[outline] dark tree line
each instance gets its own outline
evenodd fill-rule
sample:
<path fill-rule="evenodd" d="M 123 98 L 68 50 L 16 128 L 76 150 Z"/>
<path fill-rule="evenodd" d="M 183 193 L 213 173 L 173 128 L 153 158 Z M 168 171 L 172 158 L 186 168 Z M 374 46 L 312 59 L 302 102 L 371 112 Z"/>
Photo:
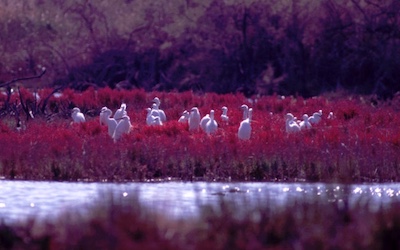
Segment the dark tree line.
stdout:
<path fill-rule="evenodd" d="M 1 52 L 3 59 L 0 70 L 3 77 L 37 74 L 38 68 L 45 66 L 49 71 L 44 82 L 50 85 L 67 86 L 82 90 L 90 86 L 108 86 L 112 88 L 143 88 L 147 90 L 191 90 L 203 92 L 212 91 L 219 93 L 242 92 L 248 95 L 277 93 L 285 95 L 296 94 L 307 97 L 341 89 L 354 93 L 373 94 L 386 98 L 400 90 L 399 77 L 400 58 L 399 1 L 358 0 L 346 1 L 323 0 L 319 1 L 306 0 L 298 1 L 221 1 L 161 1 L 149 3 L 145 1 L 118 1 L 111 3 L 107 1 L 53 1 L 39 0 L 23 8 L 19 15 L 12 13 L 1 20 Z M 3 7 L 18 10 L 18 6 L 3 3 Z"/>

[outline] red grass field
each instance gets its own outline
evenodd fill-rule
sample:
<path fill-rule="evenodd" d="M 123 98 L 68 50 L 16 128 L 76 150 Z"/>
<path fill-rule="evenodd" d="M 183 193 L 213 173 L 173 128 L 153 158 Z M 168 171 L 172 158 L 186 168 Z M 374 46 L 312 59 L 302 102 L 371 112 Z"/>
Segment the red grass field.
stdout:
<path fill-rule="evenodd" d="M 92 89 L 79 93 L 69 89 L 63 91 L 61 97 L 50 97 L 43 114 L 39 113 L 34 118 L 24 122 L 22 131 L 15 130 L 15 118 L 9 113 L 0 120 L 0 175 L 7 179 L 117 181 L 144 180 L 169 177 L 184 180 L 208 180 L 299 181 L 356 182 L 373 181 L 398 181 L 400 158 L 400 119 L 398 115 L 400 107 L 395 99 L 390 102 L 372 105 L 369 97 L 357 96 L 336 97 L 326 96 L 308 99 L 289 97 L 267 96 L 249 100 L 240 94 L 219 95 L 210 93 L 199 95 L 188 92 L 181 93 L 147 92 L 140 90 L 121 91 L 106 88 L 97 90 Z M 99 124 L 99 114 L 101 107 L 106 106 L 115 112 L 122 102 L 126 103 L 133 127 L 131 132 L 115 144 L 107 133 L 107 127 Z M 189 110 L 196 105 L 203 116 L 214 108 L 219 126 L 216 134 L 209 136 L 202 131 L 189 132 L 186 124 L 176 122 L 184 110 Z M 284 115 L 289 111 L 299 118 L 305 113 L 310 114 L 323 109 L 323 120 L 311 129 L 294 134 L 286 134 Z M 155 96 L 159 97 L 168 120 L 162 127 L 146 126 L 146 108 L 150 107 Z M 242 141 L 237 138 L 237 131 L 242 117 L 241 104 L 246 104 L 253 109 L 252 133 L 250 141 Z M 83 124 L 73 124 L 69 113 L 73 106 L 79 107 L 86 117 L 87 122 Z M 40 106 L 44 100 L 36 100 L 28 90 L 21 89 L 24 101 Z M 228 106 L 229 124 L 225 124 L 220 120 L 221 106 Z M 51 94 L 51 89 L 38 90 L 39 97 Z M 18 104 L 20 97 L 15 93 L 9 102 Z M 334 112 L 335 118 L 331 120 L 325 119 L 330 111 Z M 0 96 L 0 108 L 5 102 L 5 96 Z"/>

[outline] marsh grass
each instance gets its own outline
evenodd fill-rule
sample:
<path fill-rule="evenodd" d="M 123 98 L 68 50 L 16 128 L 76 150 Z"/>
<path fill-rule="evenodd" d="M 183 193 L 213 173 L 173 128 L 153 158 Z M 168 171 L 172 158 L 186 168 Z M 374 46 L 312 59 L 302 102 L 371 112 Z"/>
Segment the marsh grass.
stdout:
<path fill-rule="evenodd" d="M 39 221 L 34 218 L 23 222 L 8 224 L 0 223 L 0 249 L 85 249 L 91 248 L 102 249 L 257 249 L 398 249 L 400 242 L 398 236 L 400 229 L 399 203 L 395 202 L 372 211 L 367 204 L 359 202 L 350 208 L 346 200 L 327 201 L 298 198 L 289 202 L 287 206 L 278 210 L 273 209 L 267 201 L 261 201 L 255 208 L 244 210 L 222 198 L 213 206 L 202 206 L 198 217 L 188 217 L 184 219 L 177 219 L 140 205 L 135 195 L 123 201 L 113 195 L 104 195 L 102 199 L 86 208 L 85 213 L 77 208 L 62 214 L 55 220 Z"/>
<path fill-rule="evenodd" d="M 40 114 L 24 122 L 23 130 L 15 131 L 15 120 L 11 115 L 2 117 L 0 131 L 1 150 L 0 159 L 0 175 L 8 179 L 53 180 L 129 181 L 171 177 L 183 180 L 206 180 L 299 181 L 350 182 L 370 182 L 397 181 L 399 177 L 400 141 L 398 107 L 395 100 L 373 106 L 366 96 L 350 96 L 339 98 L 324 96 L 307 99 L 302 98 L 271 96 L 248 99 L 240 94 L 217 95 L 212 93 L 199 95 L 189 92 L 178 93 L 148 92 L 141 90 L 118 91 L 105 88 L 96 90 L 92 88 L 79 93 L 66 88 L 58 97 L 53 96 L 49 99 L 45 115 Z M 101 107 L 106 106 L 115 111 L 122 102 L 126 102 L 133 127 L 131 132 L 115 144 L 108 135 L 106 127 L 100 125 L 98 117 Z M 209 137 L 201 131 L 189 132 L 187 125 L 176 122 L 184 109 L 188 110 L 196 105 L 203 116 L 214 108 L 219 126 L 217 133 Z M 294 134 L 287 134 L 284 129 L 284 116 L 288 111 L 300 118 L 304 112 L 310 114 L 323 109 L 323 121 L 309 130 Z M 145 108 L 150 106 L 155 95 L 162 100 L 161 106 L 169 120 L 161 127 L 145 126 Z M 251 140 L 243 142 L 236 137 L 242 114 L 239 107 L 245 103 L 254 109 Z M 75 106 L 79 106 L 88 118 L 85 124 L 71 124 L 70 109 Z M 219 120 L 222 105 L 229 107 L 230 122 L 226 124 Z M 335 118 L 330 120 L 326 118 L 330 111 L 334 112 Z M 50 91 L 38 90 L 39 95 Z M 24 96 L 31 96 L 25 89 Z"/>

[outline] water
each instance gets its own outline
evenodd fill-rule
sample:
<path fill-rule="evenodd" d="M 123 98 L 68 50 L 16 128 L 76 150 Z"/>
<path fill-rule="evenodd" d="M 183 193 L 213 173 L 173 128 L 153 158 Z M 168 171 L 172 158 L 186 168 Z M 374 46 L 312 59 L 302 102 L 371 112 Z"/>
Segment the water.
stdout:
<path fill-rule="evenodd" d="M 104 195 L 111 192 L 117 200 L 122 201 L 136 195 L 137 199 L 146 207 L 169 215 L 178 218 L 189 216 L 198 216 L 201 206 L 216 206 L 222 200 L 235 204 L 238 209 L 238 213 L 252 209 L 262 204 L 267 204 L 273 209 L 279 209 L 284 207 L 294 200 L 311 201 L 318 199 L 324 202 L 334 202 L 339 205 L 347 200 L 350 206 L 361 203 L 370 210 L 376 210 L 382 205 L 386 205 L 400 200 L 400 184 L 380 184 L 342 185 L 315 183 L 251 183 L 247 182 L 239 183 L 173 182 L 141 183 L 126 183 L 122 184 L 108 183 L 78 183 L 56 182 L 12 181 L 0 180 L 0 218 L 7 221 L 23 220 L 31 216 L 38 218 L 54 218 L 61 213 L 75 209 L 82 210 L 97 201 L 104 199 Z"/>

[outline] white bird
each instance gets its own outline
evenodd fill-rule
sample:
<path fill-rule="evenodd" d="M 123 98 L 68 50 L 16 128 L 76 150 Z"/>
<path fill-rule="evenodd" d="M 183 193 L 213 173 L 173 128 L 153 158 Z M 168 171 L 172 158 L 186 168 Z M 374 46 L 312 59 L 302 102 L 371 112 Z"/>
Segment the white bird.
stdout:
<path fill-rule="evenodd" d="M 317 111 L 319 112 L 312 113 L 314 114 L 310 117 L 309 118 L 309 122 L 313 124 L 316 124 L 320 122 L 322 118 L 322 110 Z"/>
<path fill-rule="evenodd" d="M 244 119 L 240 124 L 238 131 L 238 138 L 242 140 L 249 140 L 251 136 L 251 125 L 252 113 L 252 109 L 251 107 L 248 111 L 248 118 Z"/>
<path fill-rule="evenodd" d="M 247 119 L 248 117 L 248 111 L 249 109 L 247 105 L 245 104 L 244 103 L 241 107 L 241 108 L 243 111 L 243 120 Z"/>
<path fill-rule="evenodd" d="M 200 121 L 200 128 L 204 131 L 206 132 L 206 126 L 207 124 L 210 120 L 211 119 L 209 114 L 206 114 Z"/>
<path fill-rule="evenodd" d="M 222 107 L 222 111 L 223 113 L 221 115 L 221 120 L 227 123 L 229 122 L 229 118 L 227 114 L 228 110 L 229 109 L 225 106 Z"/>
<path fill-rule="evenodd" d="M 209 135 L 214 133 L 216 132 L 218 128 L 218 124 L 215 120 L 214 115 L 214 110 L 211 110 L 209 115 L 209 119 L 210 118 L 206 124 L 205 128 L 205 132 Z"/>
<path fill-rule="evenodd" d="M 165 122 L 166 120 L 166 116 L 163 110 L 161 109 L 160 108 L 160 103 L 161 103 L 159 98 L 157 97 L 156 96 L 153 100 L 153 101 L 156 105 L 155 108 L 159 113 L 159 117 L 160 116 L 162 122 Z"/>
<path fill-rule="evenodd" d="M 287 113 L 285 117 L 286 119 L 286 131 L 287 133 L 298 132 L 300 131 L 300 126 L 294 121 L 295 117 L 291 113 Z"/>
<path fill-rule="evenodd" d="M 108 133 L 112 138 L 113 136 L 118 123 L 117 122 L 114 118 L 111 118 L 112 112 L 110 109 L 106 108 L 104 110 L 102 109 L 101 113 L 100 113 L 103 118 L 103 122 L 107 125 L 108 129 Z"/>
<path fill-rule="evenodd" d="M 105 107 L 102 107 L 99 117 L 100 125 L 104 125 L 102 124 L 106 125 L 105 113 L 103 112 L 107 110 L 107 107 L 103 106 Z"/>
<path fill-rule="evenodd" d="M 183 123 L 187 122 L 189 118 L 189 114 L 190 115 L 188 111 L 186 110 L 184 110 L 181 116 L 178 120 L 178 122 Z"/>
<path fill-rule="evenodd" d="M 333 111 L 332 113 L 331 111 L 328 115 L 327 119 L 333 119 L 334 117 Z"/>
<path fill-rule="evenodd" d="M 124 103 L 122 103 L 119 109 L 115 112 L 114 117 L 114 118 L 117 122 L 121 120 L 121 118 L 125 115 L 127 115 L 126 108 L 126 104 Z"/>
<path fill-rule="evenodd" d="M 162 126 L 163 124 L 160 117 L 156 116 L 158 117 L 154 117 L 153 124 L 154 125 L 158 126 Z"/>
<path fill-rule="evenodd" d="M 132 126 L 130 122 L 130 117 L 127 115 L 123 115 L 121 119 L 120 117 L 120 121 L 117 121 L 118 123 L 116 127 L 112 137 L 114 140 L 114 142 L 118 141 L 121 137 L 124 134 L 128 134 L 130 131 Z"/>
<path fill-rule="evenodd" d="M 200 124 L 200 115 L 199 111 L 197 107 L 193 107 L 191 110 L 190 115 L 188 120 L 189 130 L 190 131 L 197 130 L 199 128 Z"/>
<path fill-rule="evenodd" d="M 146 124 L 150 126 L 153 125 L 162 125 L 162 122 L 159 116 L 159 112 L 157 110 L 149 108 L 147 108 Z M 158 119 L 157 123 L 156 121 L 155 123 L 157 117 Z M 155 105 L 154 103 L 153 106 Z"/>
<path fill-rule="evenodd" d="M 85 117 L 83 113 L 82 113 L 78 107 L 76 107 L 72 109 L 72 114 L 71 116 L 73 120 L 73 122 L 78 123 L 85 122 Z"/>
<path fill-rule="evenodd" d="M 300 122 L 299 127 L 300 125 L 300 130 L 311 129 L 312 127 L 312 126 L 309 120 L 309 116 L 306 114 L 305 113 L 302 117 L 303 119 L 304 120 Z"/>
<path fill-rule="evenodd" d="M 149 126 L 153 125 L 154 119 L 155 117 L 151 115 L 151 113 L 152 109 L 150 108 L 145 109 L 147 110 L 146 120 L 146 124 Z"/>

